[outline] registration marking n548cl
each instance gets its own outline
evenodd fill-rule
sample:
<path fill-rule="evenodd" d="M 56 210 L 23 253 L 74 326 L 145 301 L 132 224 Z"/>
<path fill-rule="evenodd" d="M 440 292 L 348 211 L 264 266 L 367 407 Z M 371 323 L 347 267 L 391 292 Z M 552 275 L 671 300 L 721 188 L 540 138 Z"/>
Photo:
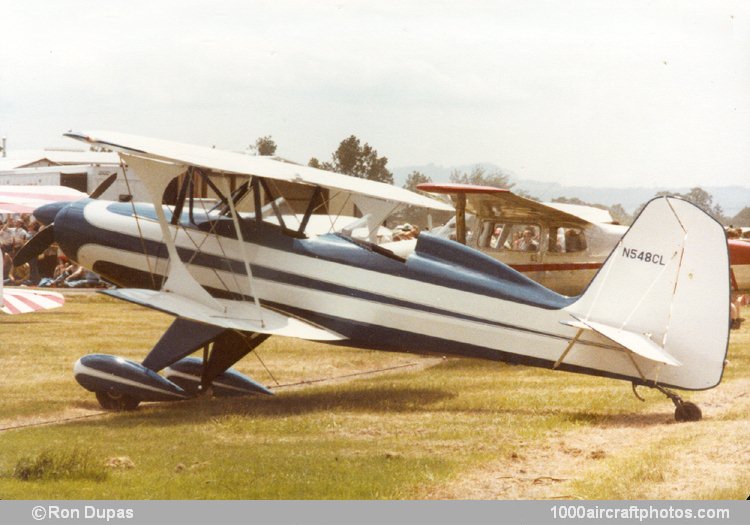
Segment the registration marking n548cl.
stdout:
<path fill-rule="evenodd" d="M 665 265 L 663 261 L 663 255 L 648 251 L 640 250 L 639 249 L 623 247 L 622 257 L 633 259 L 657 265 Z"/>

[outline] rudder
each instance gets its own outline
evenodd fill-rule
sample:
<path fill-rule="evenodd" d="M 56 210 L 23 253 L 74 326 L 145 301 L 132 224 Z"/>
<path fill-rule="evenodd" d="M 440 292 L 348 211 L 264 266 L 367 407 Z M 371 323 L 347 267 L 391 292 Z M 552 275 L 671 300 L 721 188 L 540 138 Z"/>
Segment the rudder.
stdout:
<path fill-rule="evenodd" d="M 729 334 L 729 265 L 726 238 L 721 225 L 693 204 L 677 198 L 663 197 L 649 202 L 632 226 L 620 241 L 583 295 L 566 310 L 577 319 L 606 327 L 613 333 L 632 334 L 647 338 L 679 362 L 679 366 L 665 366 L 661 363 L 635 356 L 646 379 L 685 389 L 706 389 L 717 385 L 721 381 Z"/>

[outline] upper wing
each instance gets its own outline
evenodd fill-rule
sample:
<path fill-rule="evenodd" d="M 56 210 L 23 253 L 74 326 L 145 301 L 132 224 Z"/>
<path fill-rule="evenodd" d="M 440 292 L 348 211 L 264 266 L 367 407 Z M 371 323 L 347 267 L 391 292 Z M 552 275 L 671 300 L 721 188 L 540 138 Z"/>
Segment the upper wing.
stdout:
<path fill-rule="evenodd" d="M 119 152 L 157 161 L 163 161 L 206 169 L 220 175 L 254 176 L 339 190 L 380 200 L 446 211 L 452 211 L 451 207 L 441 202 L 398 187 L 383 183 L 276 160 L 261 156 L 254 156 L 211 148 L 106 131 L 88 133 L 74 132 L 66 133 L 65 136 L 93 144 L 97 144 L 111 148 Z"/>
<path fill-rule="evenodd" d="M 35 186 L 27 185 L 25 186 L 0 186 L 0 213 L 30 213 L 42 205 L 54 202 L 66 201 L 66 202 L 79 200 L 87 196 L 85 193 L 63 186 Z"/>
<path fill-rule="evenodd" d="M 457 195 L 461 194 L 466 196 L 466 211 L 482 217 L 494 217 L 505 220 L 530 222 L 541 219 L 571 223 L 582 227 L 591 223 L 579 216 L 539 202 L 516 195 L 506 189 L 483 186 L 456 184 L 428 183 L 430 184 L 419 184 L 418 189 L 430 193 Z"/>

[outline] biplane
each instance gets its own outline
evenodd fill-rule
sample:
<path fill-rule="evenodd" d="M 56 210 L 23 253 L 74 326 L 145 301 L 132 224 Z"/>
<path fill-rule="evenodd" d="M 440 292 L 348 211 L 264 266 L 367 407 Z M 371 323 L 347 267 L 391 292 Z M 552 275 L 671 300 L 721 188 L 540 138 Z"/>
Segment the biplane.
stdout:
<path fill-rule="evenodd" d="M 514 194 L 510 190 L 484 186 L 458 184 L 424 183 L 417 188 L 428 193 L 450 195 L 457 213 L 447 225 L 435 229 L 435 234 L 452 238 L 503 262 L 544 286 L 565 295 L 577 295 L 583 292 L 627 230 L 626 226 L 615 224 L 608 211 L 594 207 L 562 203 L 543 203 Z M 733 289 L 750 289 L 750 244 L 735 240 L 728 240 Z M 527 243 L 523 239 L 524 234 L 531 240 Z"/>
<path fill-rule="evenodd" d="M 423 232 L 408 254 L 353 236 L 344 228 L 307 232 L 312 215 L 330 215 L 332 224 L 340 210 L 333 208 L 333 202 L 355 202 L 362 224 L 372 233 L 397 206 L 410 205 L 446 210 L 448 205 L 393 186 L 265 158 L 110 132 L 70 133 L 66 136 L 118 152 L 127 171 L 138 175 L 152 197 L 150 203 L 112 202 L 92 198 L 44 206 L 35 212 L 68 257 L 120 286 L 102 293 L 173 315 L 176 319 L 141 363 L 103 354 L 84 355 L 74 366 L 75 379 L 108 409 L 133 409 L 142 401 L 180 400 L 197 395 L 269 394 L 268 388 L 230 368 L 270 336 L 285 336 L 369 349 L 474 357 L 613 378 L 657 389 L 673 400 L 677 420 L 700 420 L 701 410 L 672 390 L 708 390 L 721 382 L 729 335 L 729 268 L 723 228 L 698 208 L 677 198 L 659 198 L 650 202 L 610 254 L 584 294 L 569 298 L 546 288 L 499 261 L 459 243 Z M 19 256 L 30 257 L 44 247 L 32 239 Z M 194 197 L 199 186 L 210 189 L 216 204 Z M 297 209 L 281 193 L 294 190 Z M 163 203 L 166 193 L 175 197 L 171 204 Z"/>

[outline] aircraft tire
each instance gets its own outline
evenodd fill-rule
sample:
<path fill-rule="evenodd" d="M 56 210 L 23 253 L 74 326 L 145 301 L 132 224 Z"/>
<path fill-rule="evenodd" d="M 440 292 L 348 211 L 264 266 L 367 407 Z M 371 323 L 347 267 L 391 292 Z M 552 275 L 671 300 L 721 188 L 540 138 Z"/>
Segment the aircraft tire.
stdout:
<path fill-rule="evenodd" d="M 95 394 L 98 401 L 102 408 L 106 410 L 119 411 L 130 411 L 136 409 L 140 402 L 139 400 L 125 394 L 109 391 L 98 391 Z"/>
<path fill-rule="evenodd" d="M 694 403 L 685 401 L 678 405 L 675 410 L 675 420 L 679 422 L 692 422 L 701 420 L 702 416 L 701 409 Z"/>

